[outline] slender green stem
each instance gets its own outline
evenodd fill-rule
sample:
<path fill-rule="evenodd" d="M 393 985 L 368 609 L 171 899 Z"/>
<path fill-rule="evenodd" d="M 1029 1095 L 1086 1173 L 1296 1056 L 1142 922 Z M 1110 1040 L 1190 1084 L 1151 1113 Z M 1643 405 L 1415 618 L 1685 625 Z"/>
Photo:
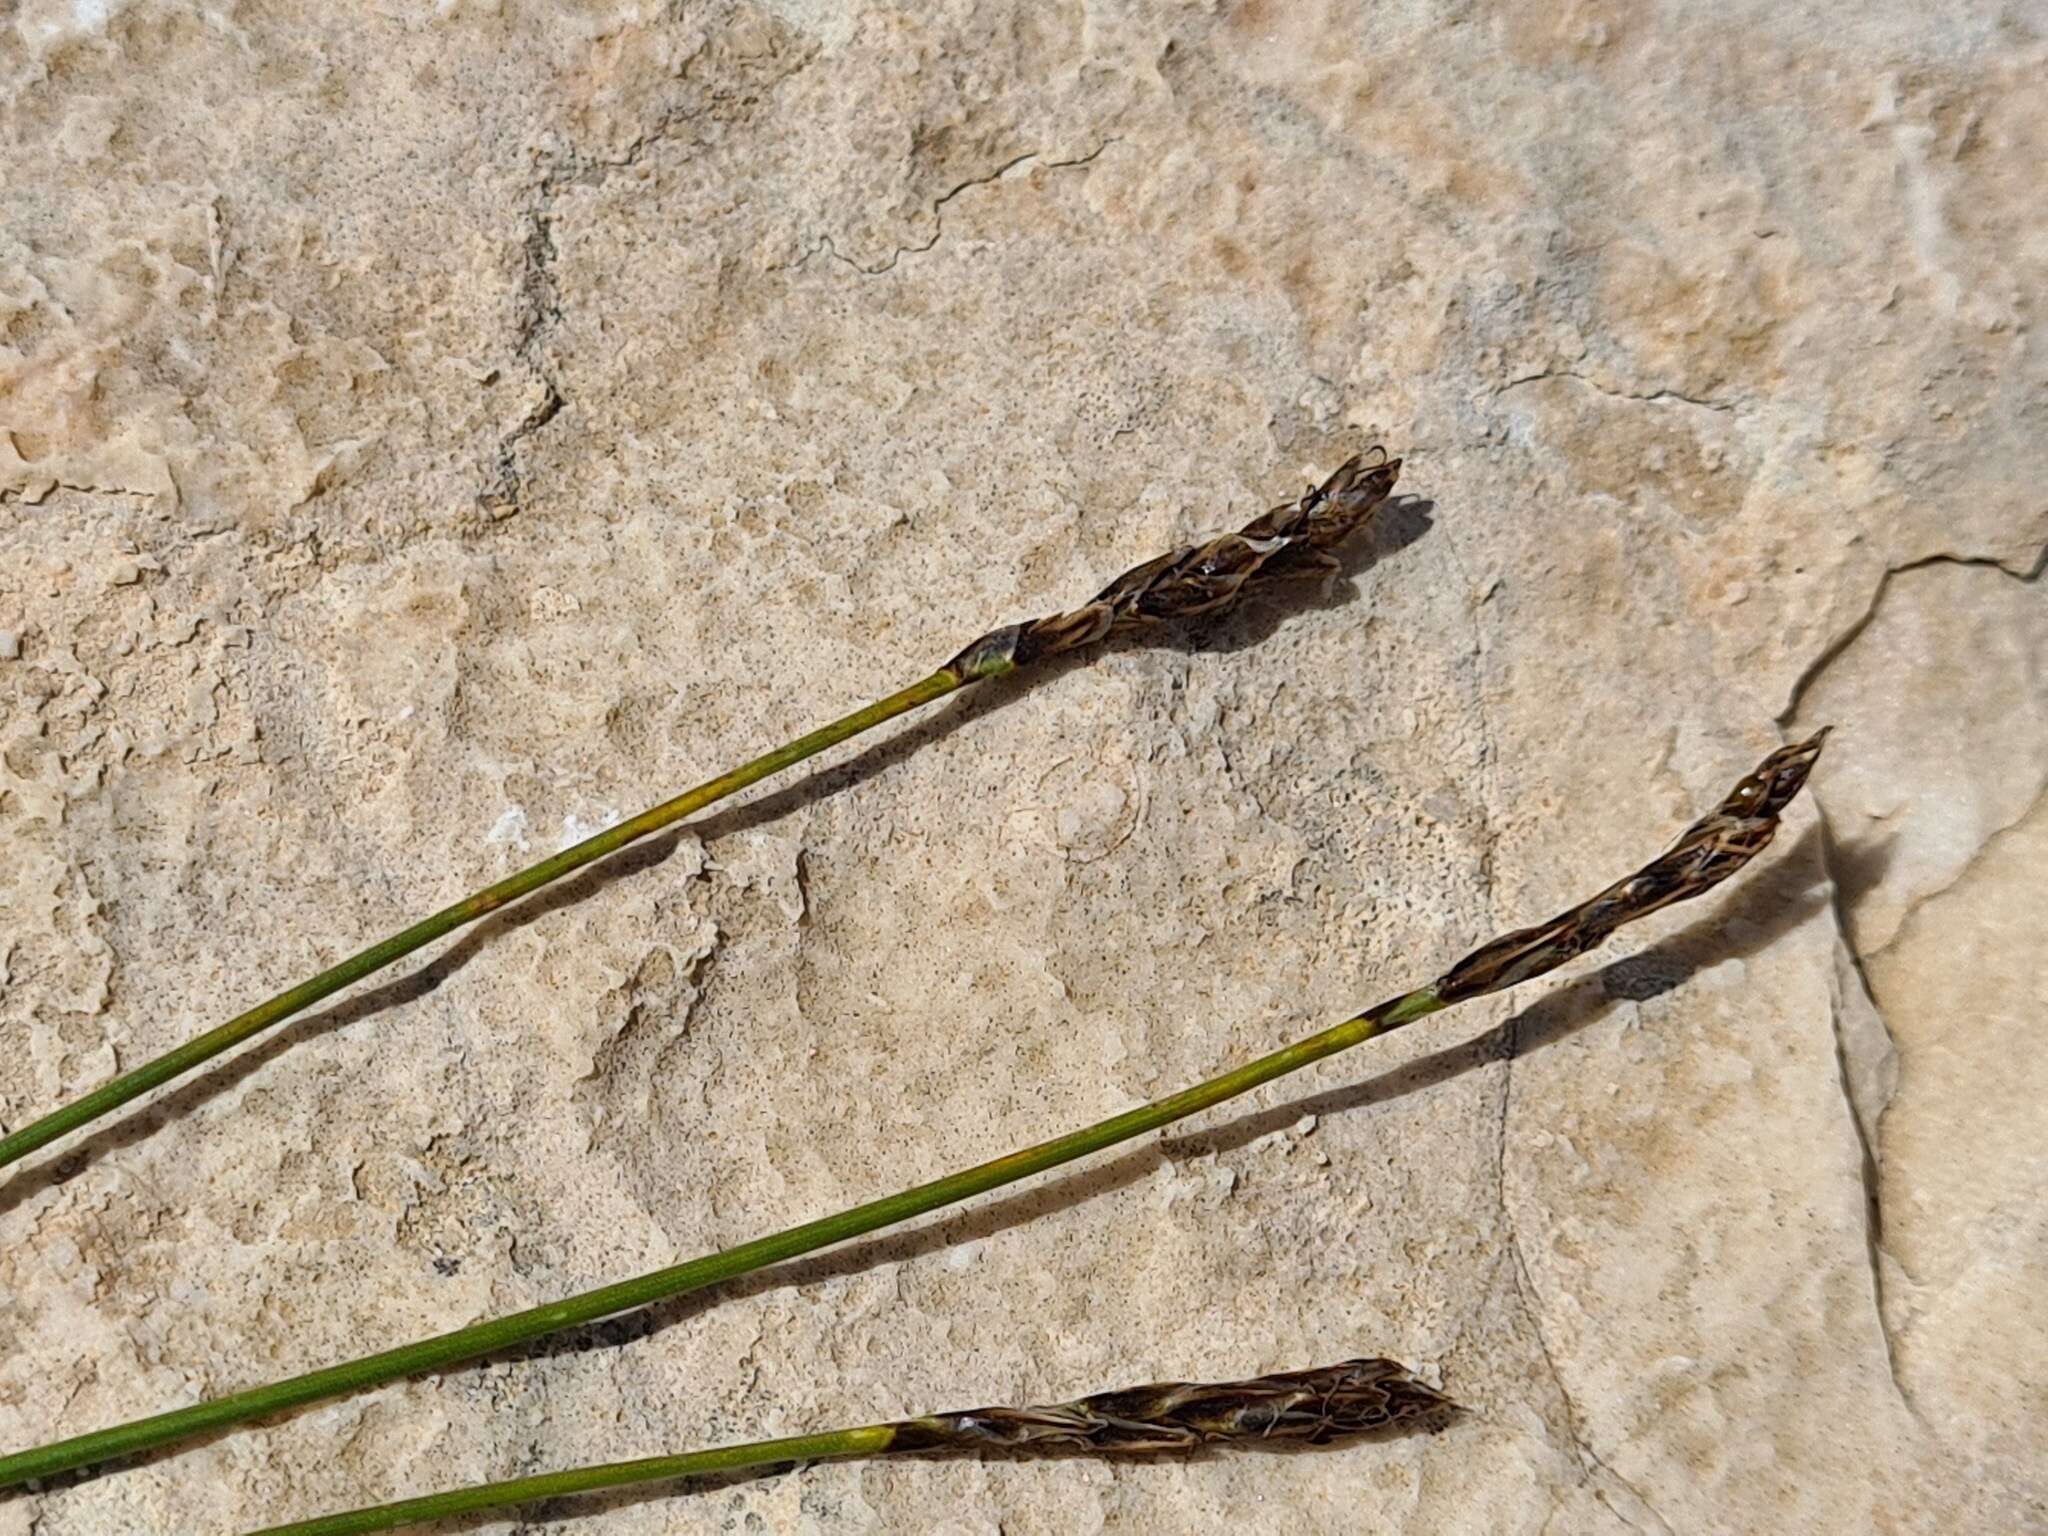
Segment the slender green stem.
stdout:
<path fill-rule="evenodd" d="M 1648 865 L 1544 924 L 1500 935 L 1464 957 L 1438 980 L 1188 1089 L 1066 1135 L 872 1202 L 716 1253 L 544 1305 L 283 1381 L 0 1458 L 0 1488 L 159 1446 L 512 1348 L 571 1327 L 699 1290 L 978 1196 L 1166 1126 L 1441 1009 L 1526 982 L 1585 954 L 1625 924 L 1710 890 L 1748 864 L 1775 837 L 1781 813 L 1804 786 L 1827 734 L 1770 753 L 1723 801 Z"/>
<path fill-rule="evenodd" d="M 1401 464 L 1378 450 L 1348 462 L 1297 501 L 1266 513 L 1241 530 L 1136 566 L 1079 609 L 993 630 L 975 640 L 931 676 L 519 872 L 460 901 L 0 1139 L 0 1169 L 175 1078 L 286 1018 L 470 922 L 766 777 L 960 687 L 1017 670 L 1110 636 L 1147 629 L 1164 620 L 1221 612 L 1250 590 L 1308 572 L 1335 568 L 1329 552 L 1364 521 L 1390 494 Z"/>
<path fill-rule="evenodd" d="M 268 1528 L 252 1536 L 355 1536 L 515 1504 L 574 1495 L 645 1482 L 662 1481 L 799 1462 L 873 1455 L 887 1452 L 902 1426 L 883 1424 L 598 1465 L 451 1490 L 383 1505 Z"/>
<path fill-rule="evenodd" d="M 1044 1143 L 865 1204 L 715 1253 L 558 1301 L 271 1384 L 0 1458 L 0 1488 L 159 1446 L 415 1375 L 435 1372 L 612 1315 L 699 1290 L 966 1200 L 1169 1125 L 1443 1007 L 1432 985 L 1408 994 L 1188 1089 Z"/>
<path fill-rule="evenodd" d="M 834 1457 L 945 1452 L 974 1455 L 988 1452 L 1117 1455 L 1184 1452 L 1205 1446 L 1327 1445 L 1357 1437 L 1444 1429 L 1461 1414 L 1457 1405 L 1396 1361 L 1358 1357 L 1338 1363 L 1220 1383 L 1169 1382 L 1117 1389 L 1051 1405 L 975 1408 L 808 1436 L 770 1440 L 686 1454 L 658 1456 L 499 1481 L 273 1527 L 253 1536 L 349 1536 L 548 1498 L 716 1472 Z"/>
<path fill-rule="evenodd" d="M 948 666 L 930 676 L 488 886 L 156 1058 L 117 1077 L 68 1104 L 0 1138 L 0 1169 L 185 1073 L 264 1030 L 441 937 L 775 773 L 991 673 L 964 675 Z"/>

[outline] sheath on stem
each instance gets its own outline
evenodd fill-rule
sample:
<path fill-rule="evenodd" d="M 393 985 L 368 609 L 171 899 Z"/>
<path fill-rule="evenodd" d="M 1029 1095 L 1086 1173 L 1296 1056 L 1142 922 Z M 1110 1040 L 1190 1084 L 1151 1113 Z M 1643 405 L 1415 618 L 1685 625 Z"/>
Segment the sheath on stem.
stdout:
<path fill-rule="evenodd" d="M 1390 495 L 1401 465 L 1378 448 L 1348 461 L 1324 482 L 1235 532 L 1159 557 L 1124 574 L 1079 609 L 993 630 L 973 641 L 939 671 L 570 847 L 458 901 L 0 1138 L 0 1168 L 94 1121 L 445 935 L 801 761 L 977 681 L 1017 671 L 1113 634 L 1133 632 L 1163 621 L 1219 612 L 1238 602 L 1245 592 L 1286 578 L 1334 569 L 1332 550 Z"/>
<path fill-rule="evenodd" d="M 1252 1446 L 1278 1441 L 1322 1445 L 1365 1436 L 1441 1428 L 1459 1413 L 1456 1404 L 1389 1359 L 1354 1359 L 1340 1364 L 1225 1383 L 1166 1383 L 1111 1391 L 1053 1405 L 979 1408 L 834 1431 L 598 1465 L 487 1483 L 269 1528 L 253 1536 L 363 1536 L 418 1523 L 546 1499 L 690 1477 L 826 1459 L 936 1453 L 1110 1455 L 1156 1454 Z"/>

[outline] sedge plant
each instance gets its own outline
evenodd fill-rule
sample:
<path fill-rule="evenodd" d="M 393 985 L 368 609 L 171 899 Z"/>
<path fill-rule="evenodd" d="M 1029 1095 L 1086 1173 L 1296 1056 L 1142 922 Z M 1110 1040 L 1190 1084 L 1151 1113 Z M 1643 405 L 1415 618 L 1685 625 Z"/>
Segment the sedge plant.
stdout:
<path fill-rule="evenodd" d="M 1782 812 L 1806 781 L 1821 749 L 1825 732 L 1770 754 L 1716 807 L 1643 868 L 1545 923 L 1502 935 L 1469 954 L 1438 979 L 1189 1088 L 1084 1128 L 888 1196 L 705 1256 L 337 1365 L 1 1457 L 0 1488 L 166 1445 L 519 1347 L 564 1330 L 717 1285 L 779 1263 L 960 1203 L 1167 1126 L 1428 1015 L 1539 976 L 1597 946 L 1624 924 L 1709 890 L 1744 866 L 1772 841 Z"/>
<path fill-rule="evenodd" d="M 1100 1393 L 1069 1402 L 1025 1407 L 990 1407 L 573 1469 L 492 1482 L 267 1528 L 252 1536 L 354 1536 L 546 1499 L 801 1462 L 911 1454 L 1095 1455 L 1166 1454 L 1286 1442 L 1311 1445 L 1442 1428 L 1459 1414 L 1457 1404 L 1390 1359 L 1364 1359 L 1226 1383 L 1164 1383 Z"/>
<path fill-rule="evenodd" d="M 448 934 L 778 772 L 969 685 L 1031 668 L 1110 636 L 1133 633 L 1163 621 L 1213 614 L 1232 606 L 1248 591 L 1277 580 L 1335 570 L 1333 550 L 1385 501 L 1397 480 L 1401 462 L 1376 449 L 1348 461 L 1297 500 L 1264 513 L 1239 531 L 1176 550 L 1129 570 L 1079 609 L 990 630 L 930 675 L 517 872 L 456 902 L 0 1138 L 0 1169 L 163 1085 Z"/>

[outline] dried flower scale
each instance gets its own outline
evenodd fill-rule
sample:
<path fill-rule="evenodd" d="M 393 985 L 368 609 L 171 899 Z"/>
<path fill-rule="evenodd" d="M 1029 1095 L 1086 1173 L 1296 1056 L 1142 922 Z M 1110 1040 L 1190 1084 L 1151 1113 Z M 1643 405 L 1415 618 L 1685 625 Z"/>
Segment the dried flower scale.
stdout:
<path fill-rule="evenodd" d="M 1164 1383 L 1100 1393 L 1066 1403 L 1026 1407 L 988 1407 L 854 1428 L 548 1473 L 465 1488 L 270 1528 L 253 1536 L 362 1536 L 427 1521 L 573 1494 L 816 1460 L 912 1454 L 1073 1454 L 1125 1456 L 1253 1447 L 1278 1442 L 1324 1445 L 1369 1435 L 1442 1429 L 1458 1415 L 1457 1405 L 1389 1359 L 1356 1359 L 1329 1366 L 1220 1384 Z"/>
<path fill-rule="evenodd" d="M 984 1408 L 905 1422 L 892 1449 L 978 1450 L 992 1448 L 1105 1453 L 1192 1450 L 1207 1445 L 1283 1439 L 1318 1445 L 1408 1425 L 1440 1427 L 1456 1409 L 1450 1399 L 1419 1381 L 1404 1367 L 1386 1359 L 1357 1359 L 1330 1366 L 1221 1384 L 1167 1383 L 1100 1393 L 1065 1404 L 1023 1408 Z"/>
<path fill-rule="evenodd" d="M 1166 621 L 1220 612 L 1263 583 L 1334 569 L 1331 551 L 1387 498 L 1399 474 L 1399 461 L 1377 449 L 1346 462 L 1324 484 L 1252 521 L 1244 529 L 1156 559 L 1125 573 L 1083 608 L 986 633 L 930 676 L 563 850 L 464 898 L 0 1138 L 0 1169 L 97 1119 L 446 935 L 780 771 L 977 681 L 1010 673 L 1103 638 Z"/>
<path fill-rule="evenodd" d="M 1164 622 L 1212 615 L 1234 605 L 1248 587 L 1271 581 L 1334 572 L 1338 565 L 1331 551 L 1354 531 L 1388 498 L 1398 478 L 1401 462 L 1377 448 L 1344 462 L 1323 484 L 1309 488 L 1299 500 L 1274 508 L 1237 531 L 1163 555 L 1123 573 L 1086 604 L 1074 610 L 996 629 L 970 643 L 946 667 L 962 677 L 984 677 L 1030 665 L 1111 636 L 1132 634 Z"/>
<path fill-rule="evenodd" d="M 1717 807 L 1641 870 L 1552 921 L 1480 946 L 1439 979 L 1199 1084 L 1051 1140 L 798 1226 L 620 1282 L 287 1379 L 0 1458 L 0 1487 L 172 1443 L 305 1405 L 438 1370 L 722 1282 L 974 1198 L 1164 1127 L 1459 1002 L 1515 985 L 1590 949 L 1622 925 L 1708 891 L 1740 870 L 1772 841 L 1780 815 L 1808 780 L 1825 733 L 1768 755 Z"/>
<path fill-rule="evenodd" d="M 1764 850 L 1775 836 L 1779 816 L 1806 781 L 1828 733 L 1825 728 L 1808 739 L 1772 752 L 1715 810 L 1686 830 L 1666 853 L 1632 875 L 1542 925 L 1505 934 L 1464 958 L 1437 983 L 1437 994 L 1449 1003 L 1501 989 L 1538 976 L 1596 947 L 1622 925 L 1712 888 Z"/>

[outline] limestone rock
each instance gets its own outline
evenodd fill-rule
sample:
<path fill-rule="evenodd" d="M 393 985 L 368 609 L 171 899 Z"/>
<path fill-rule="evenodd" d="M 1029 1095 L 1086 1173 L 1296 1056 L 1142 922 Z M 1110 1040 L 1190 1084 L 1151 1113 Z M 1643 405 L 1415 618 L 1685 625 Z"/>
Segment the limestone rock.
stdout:
<path fill-rule="evenodd" d="M 1773 5 L 924 7 L 388 0 L 374 7 L 21 0 L 0 14 L 0 1058 L 0 1123 L 14 1125 L 463 892 L 918 675 L 992 623 L 1071 605 L 1138 558 L 1243 521 L 1375 439 L 1406 456 L 1408 503 L 1327 593 L 936 710 L 836 772 L 710 814 L 670 854 L 331 1005 L 0 1184 L 0 1445 L 65 1435 L 534 1303 L 781 1226 L 1115 1111 L 1424 979 L 1498 927 L 1540 918 L 1647 856 L 1787 729 L 1833 718 L 1842 730 L 1767 863 L 1546 990 L 1447 1016 L 1122 1156 L 559 1352 L 418 1381 L 0 1506 L 3 1536 L 231 1529 L 460 1480 L 933 1409 L 1384 1353 L 1431 1368 L 1475 1414 L 1451 1434 L 1335 1453 L 1177 1462 L 848 1465 L 577 1511 L 602 1530 L 1956 1531 L 2048 1522 L 2039 1031 L 2047 438 L 2038 167 L 2048 159 L 2048 45 L 2011 6 Z"/>

